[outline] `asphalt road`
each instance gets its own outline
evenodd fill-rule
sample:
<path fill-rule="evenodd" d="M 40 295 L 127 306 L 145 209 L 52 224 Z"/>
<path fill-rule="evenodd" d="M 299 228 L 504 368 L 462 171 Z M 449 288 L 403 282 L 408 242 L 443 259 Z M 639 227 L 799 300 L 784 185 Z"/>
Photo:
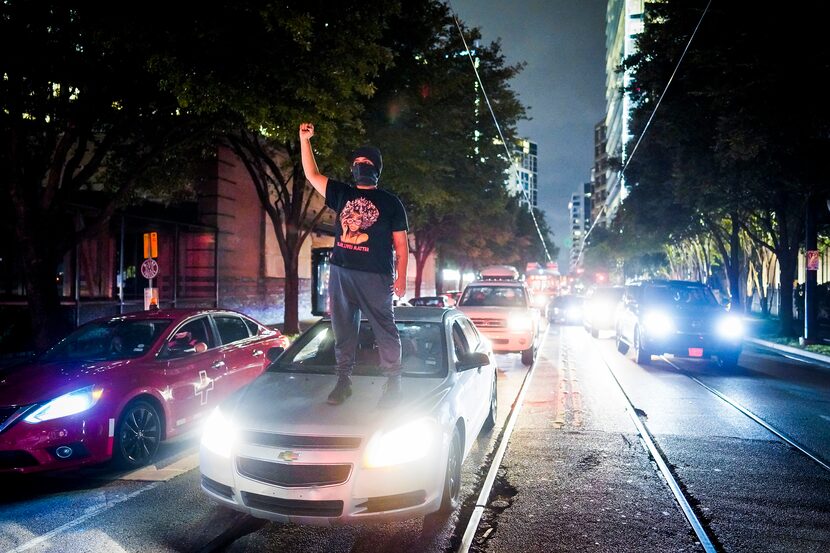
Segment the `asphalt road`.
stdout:
<path fill-rule="evenodd" d="M 726 374 L 702 360 L 657 359 L 643 367 L 617 352 L 611 339 L 593 339 L 579 327 L 551 326 L 471 550 L 528 553 L 539 551 L 703 551 L 702 547 L 640 438 L 626 406 L 627 395 L 717 549 L 721 551 L 830 551 L 830 473 L 703 386 L 715 389 L 825 461 L 830 458 L 830 376 L 826 370 L 746 347 L 738 369 Z M 163 459 L 154 467 L 134 473 L 115 473 L 103 467 L 76 473 L 0 480 L 0 551 L 168 552 L 339 551 L 456 551 L 510 407 L 527 373 L 516 355 L 502 355 L 499 359 L 499 426 L 479 437 L 462 470 L 464 506 L 440 528 L 425 533 L 419 520 L 378 525 L 326 528 L 264 523 L 217 507 L 199 491 L 195 436 L 164 445 Z"/>

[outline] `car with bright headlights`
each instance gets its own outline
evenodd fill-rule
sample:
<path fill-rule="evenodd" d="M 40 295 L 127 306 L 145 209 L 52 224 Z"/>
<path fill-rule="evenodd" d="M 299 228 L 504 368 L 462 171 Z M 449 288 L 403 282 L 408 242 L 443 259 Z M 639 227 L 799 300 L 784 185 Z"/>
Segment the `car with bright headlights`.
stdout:
<path fill-rule="evenodd" d="M 583 319 L 584 297 L 576 295 L 567 294 L 557 296 L 552 300 L 549 312 L 550 321 L 556 324 L 569 325 L 580 324 Z"/>
<path fill-rule="evenodd" d="M 220 401 L 261 374 L 268 363 L 268 350 L 288 346 L 287 337 L 238 312 L 214 309 L 186 309 L 146 311 L 99 319 L 81 326 L 32 362 L 0 370 L 0 473 L 26 473 L 73 468 L 113 460 L 122 468 L 140 467 L 153 461 L 161 441 L 194 429 Z"/>
<path fill-rule="evenodd" d="M 709 287 L 699 282 L 676 280 L 648 280 L 627 285 L 618 309 L 615 327 L 617 349 L 622 353 L 632 350 L 636 361 L 641 364 L 649 364 L 652 355 L 671 354 L 675 356 L 695 358 L 715 358 L 722 368 L 736 367 L 741 352 L 744 330 L 741 318 L 720 305 Z"/>
<path fill-rule="evenodd" d="M 608 286 L 606 287 L 598 287 L 592 290 L 583 303 L 582 318 L 584 328 L 595 338 L 599 338 L 602 331 L 613 331 L 615 327 L 615 319 L 617 311 L 617 307 L 622 298 L 624 291 L 623 286 Z"/>
<path fill-rule="evenodd" d="M 523 364 L 530 366 L 535 358 L 543 326 L 541 310 L 533 306 L 532 300 L 527 286 L 518 276 L 518 272 L 509 271 L 512 267 L 495 266 L 481 270 L 481 278 L 472 282 L 465 287 L 457 307 L 471 319 L 481 333 L 485 335 L 492 343 L 493 350 L 497 353 L 519 353 Z"/>
<path fill-rule="evenodd" d="M 219 504 L 256 517 L 281 522 L 320 525 L 436 516 L 440 517 L 458 507 L 462 464 L 481 430 L 493 427 L 497 418 L 496 367 L 488 341 L 479 334 L 470 320 L 456 309 L 405 306 L 395 308 L 395 318 L 402 345 L 402 400 L 395 407 L 382 409 L 379 403 L 386 377 L 381 374 L 378 350 L 371 324 L 362 320 L 358 333 L 356 365 L 351 377 L 353 394 L 342 405 L 332 406 L 325 399 L 337 381 L 334 337 L 330 320 L 325 317 L 304 332 L 255 382 L 225 400 L 205 423 L 200 451 L 201 489 Z"/>

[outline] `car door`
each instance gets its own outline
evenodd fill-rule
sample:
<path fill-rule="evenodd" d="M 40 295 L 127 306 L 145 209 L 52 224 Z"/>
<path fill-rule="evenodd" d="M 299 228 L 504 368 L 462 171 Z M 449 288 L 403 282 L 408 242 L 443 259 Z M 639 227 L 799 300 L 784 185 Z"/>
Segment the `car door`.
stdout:
<path fill-rule="evenodd" d="M 226 377 L 226 391 L 230 393 L 247 384 L 261 374 L 265 367 L 265 347 L 257 335 L 252 336 L 248 325 L 242 317 L 231 313 L 213 314 L 212 316 L 219 339 L 225 365 Z"/>
<path fill-rule="evenodd" d="M 476 410 L 482 423 L 489 412 L 490 402 L 491 388 L 493 380 L 493 372 L 490 367 L 485 366 L 467 371 L 474 373 L 476 396 L 474 409 Z M 458 320 L 468 344 L 470 351 L 477 352 L 488 353 L 477 330 L 470 320 L 463 318 L 459 318 Z"/>
<path fill-rule="evenodd" d="M 482 391 L 480 369 L 472 369 L 459 371 L 457 367 L 461 358 L 467 353 L 473 351 L 469 343 L 461 322 L 462 320 L 457 318 L 451 324 L 451 350 L 454 366 L 458 372 L 458 400 L 457 404 L 459 413 L 463 417 L 470 428 L 478 428 L 482 420 L 482 412 L 480 407 Z"/>
<path fill-rule="evenodd" d="M 168 388 L 161 393 L 169 403 L 172 416 L 167 428 L 177 429 L 205 416 L 209 409 L 216 405 L 221 396 L 222 381 L 225 371 L 221 353 L 209 320 L 205 314 L 184 321 L 171 334 L 159 355 L 165 364 L 165 378 Z M 208 347 L 205 351 L 199 351 L 197 345 L 200 341 Z"/>

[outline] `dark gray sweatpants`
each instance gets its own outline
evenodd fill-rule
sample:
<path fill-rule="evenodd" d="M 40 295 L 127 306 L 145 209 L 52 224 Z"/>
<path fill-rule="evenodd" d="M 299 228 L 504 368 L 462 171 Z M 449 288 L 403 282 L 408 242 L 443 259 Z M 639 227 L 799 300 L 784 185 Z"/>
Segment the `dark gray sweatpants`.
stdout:
<path fill-rule="evenodd" d="M 334 265 L 330 267 L 329 290 L 331 317 L 335 340 L 336 371 L 339 376 L 351 375 L 355 362 L 361 312 L 371 323 L 379 350 L 381 372 L 387 376 L 396 376 L 401 374 L 401 340 L 394 321 L 393 304 L 393 278 L 391 274 L 384 274 L 353 270 Z"/>

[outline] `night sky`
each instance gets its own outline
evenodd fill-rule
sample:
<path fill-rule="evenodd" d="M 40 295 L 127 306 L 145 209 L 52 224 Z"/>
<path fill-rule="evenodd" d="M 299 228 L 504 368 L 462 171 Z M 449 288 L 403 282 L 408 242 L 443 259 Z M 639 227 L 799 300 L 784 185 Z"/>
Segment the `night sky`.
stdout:
<path fill-rule="evenodd" d="M 568 250 L 564 241 L 570 236 L 567 205 L 571 195 L 581 183 L 588 182 L 593 161 L 593 126 L 605 116 L 605 24 L 606 0 L 450 0 L 450 6 L 468 27 L 480 27 L 485 43 L 501 38 L 504 53 L 509 63 L 525 61 L 527 67 L 513 80 L 513 88 L 527 107 L 531 120 L 519 122 L 519 134 L 536 142 L 539 149 L 539 207 L 546 212 L 546 218 L 554 233 L 554 242 L 560 248 L 559 263 L 563 274 L 567 269 Z"/>

